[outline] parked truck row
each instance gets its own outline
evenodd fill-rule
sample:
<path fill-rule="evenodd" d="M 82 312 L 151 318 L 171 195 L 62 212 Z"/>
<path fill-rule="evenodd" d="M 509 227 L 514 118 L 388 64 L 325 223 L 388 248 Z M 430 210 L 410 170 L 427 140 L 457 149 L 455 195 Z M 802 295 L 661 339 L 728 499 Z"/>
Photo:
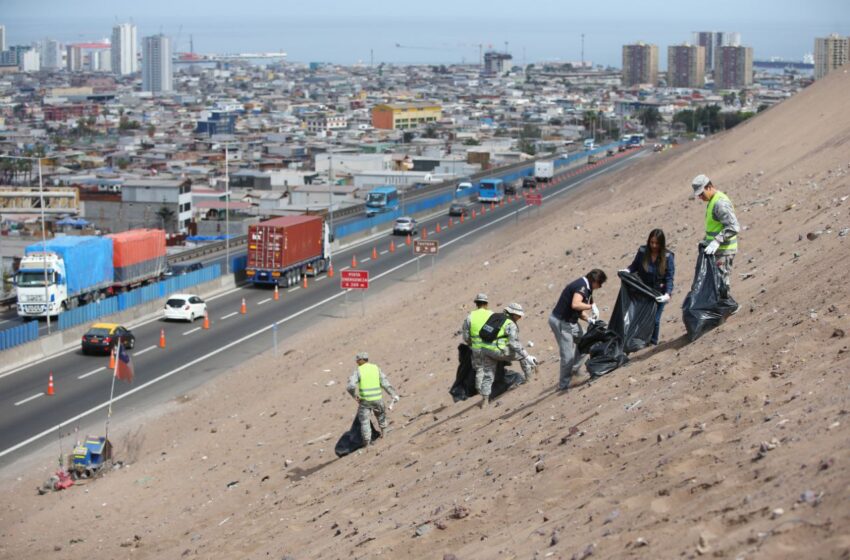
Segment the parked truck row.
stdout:
<path fill-rule="evenodd" d="M 34 317 L 55 316 L 66 310 L 142 285 L 161 279 L 166 269 L 166 242 L 164 230 L 140 229 L 104 236 L 62 236 L 26 247 L 15 280 L 17 292 L 17 314 L 22 317 Z"/>

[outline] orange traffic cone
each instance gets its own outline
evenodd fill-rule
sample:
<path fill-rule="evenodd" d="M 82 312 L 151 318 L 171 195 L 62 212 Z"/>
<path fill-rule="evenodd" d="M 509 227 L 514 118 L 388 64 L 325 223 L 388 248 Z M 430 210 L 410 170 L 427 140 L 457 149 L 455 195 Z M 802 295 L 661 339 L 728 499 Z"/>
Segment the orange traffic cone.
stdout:
<path fill-rule="evenodd" d="M 202 328 L 205 330 L 209 330 L 210 328 L 210 324 L 209 317 L 208 313 L 205 312 L 203 324 Z"/>
<path fill-rule="evenodd" d="M 486 205 L 482 204 L 481 208 L 480 209 L 480 215 L 485 215 L 486 211 Z"/>
<path fill-rule="evenodd" d="M 435 231 L 436 233 L 440 233 L 441 231 L 441 227 L 439 221 L 436 226 L 436 230 Z"/>
<path fill-rule="evenodd" d="M 50 371 L 49 378 L 47 393 L 48 397 L 54 395 L 54 385 L 52 371 Z"/>
<path fill-rule="evenodd" d="M 475 209 L 473 209 L 471 213 L 471 218 L 474 219 L 475 219 L 476 215 Z"/>
<path fill-rule="evenodd" d="M 242 301 L 240 311 L 241 314 L 247 314 L 247 308 L 245 298 L 242 298 Z"/>
<path fill-rule="evenodd" d="M 329 264 L 328 272 L 327 273 L 327 277 L 332 278 L 334 275 L 334 270 L 332 264 Z"/>
<path fill-rule="evenodd" d="M 391 240 L 390 246 L 389 247 L 389 251 L 392 253 L 396 252 L 395 251 L 395 247 L 394 240 Z"/>
<path fill-rule="evenodd" d="M 372 256 L 372 260 L 376 260 L 378 258 L 378 254 L 376 248 L 377 247 L 373 247 Z"/>
<path fill-rule="evenodd" d="M 116 365 L 115 358 L 115 348 L 114 348 L 110 351 L 109 360 L 109 368 L 113 370 L 114 370 Z"/>
<path fill-rule="evenodd" d="M 161 329 L 159 344 L 160 349 L 161 348 L 166 348 L 166 339 L 164 329 Z"/>
<path fill-rule="evenodd" d="M 505 202 L 504 199 L 501 199 L 499 205 L 500 207 L 504 207 Z"/>
<path fill-rule="evenodd" d="M 427 239 L 427 233 L 428 235 L 427 228 L 423 228 L 420 237 L 422 239 Z"/>
<path fill-rule="evenodd" d="M 411 236 L 412 235 L 408 234 L 406 240 L 406 245 L 411 245 Z"/>
<path fill-rule="evenodd" d="M 307 276 L 305 273 L 303 276 L 303 285 L 302 283 L 303 288 L 307 288 L 308 286 L 308 281 Z"/>
<path fill-rule="evenodd" d="M 452 227 L 453 223 L 453 219 L 450 217 L 448 221 L 448 223 L 447 227 Z"/>
<path fill-rule="evenodd" d="M 357 266 L 357 262 L 356 257 L 357 256 L 353 255 L 352 256 L 351 268 L 356 268 Z"/>
<path fill-rule="evenodd" d="M 278 301 L 280 296 L 279 295 L 279 288 L 277 284 L 275 284 L 273 298 L 276 301 Z"/>
<path fill-rule="evenodd" d="M 464 215 L 465 214 L 461 213 L 460 218 L 460 223 L 464 223 Z"/>

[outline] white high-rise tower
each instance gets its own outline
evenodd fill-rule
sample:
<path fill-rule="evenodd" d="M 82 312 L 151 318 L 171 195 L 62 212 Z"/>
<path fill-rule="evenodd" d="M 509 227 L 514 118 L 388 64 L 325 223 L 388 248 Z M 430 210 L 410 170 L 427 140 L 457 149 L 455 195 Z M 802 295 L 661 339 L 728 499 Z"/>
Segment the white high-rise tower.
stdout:
<path fill-rule="evenodd" d="M 137 61 L 137 27 L 132 24 L 127 23 L 114 26 L 112 33 L 111 61 L 113 74 L 125 75 L 134 73 L 138 70 Z"/>

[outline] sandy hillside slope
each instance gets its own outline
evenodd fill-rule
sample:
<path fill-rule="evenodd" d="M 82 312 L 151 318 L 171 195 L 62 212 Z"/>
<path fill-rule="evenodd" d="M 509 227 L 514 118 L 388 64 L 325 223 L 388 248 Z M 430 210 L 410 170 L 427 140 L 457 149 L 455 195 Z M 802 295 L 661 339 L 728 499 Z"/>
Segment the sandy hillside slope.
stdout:
<path fill-rule="evenodd" d="M 640 164 L 584 185 L 578 192 L 546 201 L 540 215 L 469 240 L 465 252 L 441 259 L 432 278 L 396 280 L 382 295 L 369 301 L 365 318 L 333 306 L 312 330 L 285 341 L 283 356 L 262 355 L 167 407 L 160 417 L 125 422 L 114 431 L 120 454 L 130 465 L 88 485 L 44 496 L 35 493 L 55 458 L 46 449 L 36 470 L 14 465 L 3 472 L 0 547 L 1 558 L 565 558 L 850 558 L 850 338 L 850 234 L 850 75 L 844 70 L 727 133 L 645 158 Z M 665 313 L 660 346 L 636 353 L 628 367 L 564 394 L 556 394 L 557 354 L 546 320 L 563 285 L 596 266 L 615 276 L 654 227 L 664 228 L 677 256 L 676 291 Z M 452 404 L 447 391 L 454 377 L 458 329 L 477 291 L 486 291 L 499 306 L 517 300 L 529 311 L 520 324 L 522 339 L 534 341 L 533 353 L 545 360 L 535 381 L 503 396 L 486 412 L 469 403 Z M 705 205 L 689 199 L 691 177 L 706 172 L 734 200 L 743 228 L 732 288 L 743 309 L 724 325 L 690 345 L 685 342 L 679 307 L 690 285 Z M 356 350 L 367 350 L 404 396 L 391 415 L 392 432 L 372 451 L 336 460 L 332 444 L 349 425 L 356 406 L 343 390 Z M 597 294 L 603 310 L 612 308 L 619 287 L 615 279 Z M 589 416 L 578 435 L 562 443 L 571 425 Z"/>

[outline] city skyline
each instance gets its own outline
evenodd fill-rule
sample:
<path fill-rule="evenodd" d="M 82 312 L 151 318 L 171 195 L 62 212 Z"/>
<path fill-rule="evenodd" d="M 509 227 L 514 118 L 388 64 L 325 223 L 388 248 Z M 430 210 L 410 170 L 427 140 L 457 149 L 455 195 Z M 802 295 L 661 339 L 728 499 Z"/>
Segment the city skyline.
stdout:
<path fill-rule="evenodd" d="M 175 52 L 188 51 L 191 35 L 196 52 L 213 53 L 260 51 L 286 51 L 292 61 L 323 61 L 343 64 L 381 62 L 404 64 L 478 62 L 479 45 L 512 52 L 514 64 L 551 61 L 580 61 L 584 33 L 584 59 L 601 65 L 619 66 L 621 45 L 641 41 L 659 46 L 660 66 L 666 67 L 667 46 L 691 41 L 694 31 L 740 32 L 743 45 L 752 47 L 757 59 L 780 57 L 797 61 L 814 50 L 814 38 L 834 33 L 850 36 L 850 7 L 841 1 L 823 0 L 803 5 L 790 1 L 737 3 L 724 0 L 705 6 L 675 6 L 656 1 L 636 5 L 624 2 L 582 7 L 581 15 L 550 0 L 531 0 L 518 14 L 515 5 L 494 5 L 470 2 L 458 7 L 442 0 L 430 4 L 427 12 L 397 6 L 387 0 L 376 0 L 367 11 L 339 2 L 319 7 L 256 1 L 232 15 L 232 4 L 214 2 L 206 4 L 202 14 L 157 0 L 142 6 L 98 0 L 83 0 L 72 6 L 48 0 L 49 15 L 33 14 L 24 2 L 13 0 L 5 3 L 2 24 L 6 26 L 7 44 L 25 44 L 48 37 L 67 43 L 107 38 L 113 25 L 132 21 L 139 29 L 139 37 L 162 33 L 172 38 Z M 552 13 L 540 23 L 539 13 Z"/>

